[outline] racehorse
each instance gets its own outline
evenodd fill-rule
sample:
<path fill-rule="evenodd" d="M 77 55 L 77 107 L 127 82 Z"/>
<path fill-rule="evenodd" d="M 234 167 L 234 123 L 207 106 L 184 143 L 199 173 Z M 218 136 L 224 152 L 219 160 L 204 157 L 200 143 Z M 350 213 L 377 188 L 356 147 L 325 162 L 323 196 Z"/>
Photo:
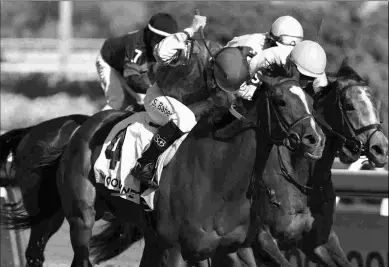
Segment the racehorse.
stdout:
<path fill-rule="evenodd" d="M 63 148 L 69 141 L 74 131 L 90 116 L 82 115 L 70 115 L 45 121 L 34 126 L 26 128 L 12 130 L 0 136 L 0 165 L 6 165 L 9 154 L 12 153 L 13 157 L 12 169 L 14 170 L 14 174 L 13 178 L 21 189 L 23 202 L 15 204 L 6 205 L 6 209 L 1 209 L 1 224 L 6 225 L 12 229 L 23 230 L 31 227 L 29 242 L 25 253 L 26 257 L 27 266 L 43 266 L 44 258 L 43 252 L 50 237 L 59 229 L 63 222 L 64 218 L 57 189 L 56 190 L 55 179 L 59 158 L 62 154 Z"/>
<path fill-rule="evenodd" d="M 375 167 L 383 167 L 387 162 L 388 140 L 381 128 L 378 109 L 369 86 L 348 64 L 346 59 L 342 64 L 334 80 L 315 97 L 315 109 L 317 116 L 326 134 L 326 142 L 322 158 L 316 161 L 310 161 L 303 157 L 296 155 L 281 147 L 273 149 L 264 172 L 263 180 L 267 187 L 273 188 L 281 207 L 275 207 L 268 202 L 263 192 L 258 194 L 260 207 L 258 215 L 264 223 L 263 229 L 268 229 L 275 241 L 266 244 L 259 239 L 253 244 L 258 266 L 264 262 L 273 263 L 274 259 L 269 258 L 272 254 L 268 249 L 278 252 L 278 248 L 286 249 L 299 248 L 306 254 L 309 259 L 324 266 L 351 266 L 333 229 L 333 221 L 335 209 L 335 192 L 331 179 L 331 168 L 337 154 L 342 162 L 349 163 L 355 162 L 362 155 L 366 155 Z M 241 261 L 235 254 L 215 259 L 217 266 L 241 266 Z M 237 252 L 244 262 L 250 262 L 250 248 L 245 248 Z"/>
<path fill-rule="evenodd" d="M 2 207 L 0 224 L 9 229 L 22 230 L 31 229 L 28 243 L 25 253 L 26 267 L 42 267 L 44 262 L 44 250 L 51 236 L 56 233 L 61 226 L 65 217 L 63 213 L 55 180 L 59 159 L 65 147 L 69 142 L 71 137 L 78 127 L 91 116 L 76 114 L 52 119 L 27 128 L 14 129 L 0 136 L 0 166 L 9 177 L 8 181 L 12 181 L 12 186 L 21 187 L 22 199 L 17 203 L 6 204 Z M 121 221 L 117 220 L 111 223 L 115 226 L 120 226 L 120 232 L 116 227 L 112 232 L 110 228 L 98 235 L 95 242 L 90 242 L 99 246 L 99 238 L 114 234 L 120 234 L 120 238 L 116 238 L 113 243 L 104 241 L 105 245 L 110 245 L 118 251 L 120 244 L 124 244 L 123 251 L 128 247 L 121 241 L 134 242 L 142 238 L 141 232 L 130 224 L 122 225 Z M 7 159 L 12 152 L 13 158 L 11 172 L 7 172 Z M 104 259 L 104 253 L 99 252 L 99 259 Z"/>

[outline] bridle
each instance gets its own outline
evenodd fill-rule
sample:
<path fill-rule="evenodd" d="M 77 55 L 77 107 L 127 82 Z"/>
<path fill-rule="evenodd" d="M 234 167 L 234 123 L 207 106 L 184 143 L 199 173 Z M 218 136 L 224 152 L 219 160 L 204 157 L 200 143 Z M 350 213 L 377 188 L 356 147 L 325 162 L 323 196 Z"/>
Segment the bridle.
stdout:
<path fill-rule="evenodd" d="M 266 100 L 267 116 L 267 131 L 268 137 L 276 146 L 283 145 L 293 152 L 299 146 L 301 142 L 301 138 L 297 133 L 291 132 L 295 127 L 307 119 L 313 118 L 313 114 L 305 114 L 289 125 L 283 118 L 271 99 L 269 92 L 268 86 L 266 86 L 265 91 Z M 272 112 L 273 111 L 276 119 L 285 138 L 281 139 L 277 139 L 272 136 L 272 129 L 271 124 L 272 120 L 271 116 Z M 256 128 L 261 128 L 250 120 L 244 117 L 244 121 L 250 124 Z M 290 80 L 290 78 L 282 79 L 278 85 L 280 85 Z"/>
<path fill-rule="evenodd" d="M 356 129 L 352 124 L 345 110 L 344 105 L 344 99 L 342 102 L 342 98 L 346 91 L 351 88 L 357 86 L 369 86 L 365 83 L 358 83 L 354 84 L 348 85 L 341 89 L 336 91 L 336 102 L 339 110 L 341 114 L 342 126 L 346 125 L 351 136 L 347 136 L 336 131 L 330 126 L 320 117 L 315 114 L 315 118 L 322 126 L 333 134 L 339 137 L 344 145 L 354 153 L 364 155 L 368 152 L 370 140 L 375 133 L 379 131 L 383 131 L 381 123 L 383 122 L 372 124 Z M 358 139 L 358 135 L 360 135 L 371 129 L 375 129 L 368 137 L 365 143 L 364 143 Z M 317 99 L 324 97 L 323 94 L 320 94 L 314 97 Z"/>

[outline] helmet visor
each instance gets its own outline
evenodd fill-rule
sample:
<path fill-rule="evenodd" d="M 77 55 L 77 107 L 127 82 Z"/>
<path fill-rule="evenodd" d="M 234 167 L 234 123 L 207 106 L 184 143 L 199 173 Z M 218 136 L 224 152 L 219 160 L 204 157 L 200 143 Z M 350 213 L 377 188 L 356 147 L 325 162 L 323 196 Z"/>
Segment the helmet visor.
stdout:
<path fill-rule="evenodd" d="M 295 46 L 304 39 L 303 38 L 302 36 L 296 36 L 283 34 L 279 36 L 274 36 L 270 31 L 270 39 L 279 45 L 279 44 L 289 46 Z"/>

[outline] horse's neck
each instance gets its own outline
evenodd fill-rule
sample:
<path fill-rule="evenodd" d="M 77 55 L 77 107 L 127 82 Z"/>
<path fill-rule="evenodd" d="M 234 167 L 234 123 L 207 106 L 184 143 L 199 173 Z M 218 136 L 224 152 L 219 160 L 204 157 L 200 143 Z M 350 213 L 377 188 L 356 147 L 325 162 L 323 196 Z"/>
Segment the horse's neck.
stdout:
<path fill-rule="evenodd" d="M 327 130 L 328 129 L 322 128 L 326 136 L 326 141 L 323 153 L 323 157 L 315 163 L 315 176 L 319 179 L 324 182 L 327 181 L 331 178 L 330 172 L 336 156 L 336 154 L 341 145 L 341 140 L 336 136 L 332 133 Z M 329 94 L 320 104 L 318 113 L 331 127 L 335 128 L 335 126 L 330 123 L 337 119 L 341 116 L 336 101 L 336 92 L 334 88 L 327 88 L 327 90 L 330 90 Z M 329 86 L 333 86 L 332 82 Z"/>
<path fill-rule="evenodd" d="M 312 160 L 308 159 L 302 154 L 297 154 L 291 151 L 283 146 L 274 146 L 271 151 L 271 155 L 265 167 L 266 169 L 266 177 L 264 177 L 266 183 L 270 186 L 275 186 L 279 183 L 278 179 L 285 179 L 284 175 L 279 175 L 285 171 L 292 177 L 302 185 L 306 185 L 309 179 L 312 175 L 314 166 Z M 292 184 L 289 186 L 293 186 Z"/>
<path fill-rule="evenodd" d="M 210 119 L 206 117 L 199 121 L 185 141 L 187 149 L 193 147 L 200 147 L 203 149 L 195 150 L 190 154 L 195 156 L 196 153 L 210 155 L 209 159 L 213 166 L 222 166 L 222 168 L 230 169 L 232 165 L 234 166 L 233 173 L 221 177 L 219 172 L 214 178 L 220 182 L 227 184 L 236 184 L 236 180 L 239 179 L 241 185 L 245 185 L 248 190 L 254 170 L 264 169 L 268 157 L 272 146 L 272 143 L 265 132 L 261 132 L 241 120 L 235 119 L 226 126 L 221 129 L 215 129 L 209 123 Z M 252 107 L 249 112 L 248 118 L 255 123 L 259 121 L 266 122 L 267 117 L 267 112 L 265 103 L 258 103 L 266 101 L 265 96 L 261 96 L 256 103 L 252 103 Z M 229 190 L 237 190 L 232 187 Z M 219 179 L 225 179 L 221 182 Z"/>

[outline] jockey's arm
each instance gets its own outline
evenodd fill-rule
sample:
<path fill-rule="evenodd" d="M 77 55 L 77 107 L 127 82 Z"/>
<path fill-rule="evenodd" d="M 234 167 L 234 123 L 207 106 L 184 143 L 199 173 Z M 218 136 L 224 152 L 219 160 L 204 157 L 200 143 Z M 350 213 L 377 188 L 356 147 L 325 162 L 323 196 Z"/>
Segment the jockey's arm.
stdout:
<path fill-rule="evenodd" d="M 124 65 L 123 76 L 125 80 L 127 85 L 126 90 L 131 90 L 131 89 L 136 92 L 139 93 L 145 94 L 148 88 L 151 87 L 151 83 L 147 83 L 144 79 L 144 76 L 141 75 L 140 70 L 140 66 L 135 63 L 131 62 L 131 60 L 126 56 L 125 60 L 124 61 Z"/>
<path fill-rule="evenodd" d="M 247 46 L 251 48 L 252 48 L 255 53 L 259 53 L 263 51 L 265 44 L 266 35 L 261 33 L 256 33 L 254 34 L 249 34 L 241 36 L 235 37 L 230 41 L 227 43 L 226 47 L 230 47 Z"/>
<path fill-rule="evenodd" d="M 280 47 L 276 46 L 278 47 L 273 47 L 263 50 L 262 53 L 259 53 L 255 56 L 254 56 L 250 62 L 250 74 L 253 75 L 270 64 L 275 63 L 279 65 L 284 64 L 293 47 Z"/>
<path fill-rule="evenodd" d="M 288 47 L 272 47 L 267 49 L 266 49 L 261 52 L 256 54 L 251 60 L 249 64 L 250 66 L 250 74 L 253 78 L 253 76 L 258 73 L 260 74 L 262 70 L 268 66 L 269 64 L 274 63 L 281 65 L 281 64 L 285 64 L 286 59 L 289 54 L 291 49 Z M 240 88 L 235 94 L 236 95 L 247 100 L 251 100 L 257 88 L 258 84 L 247 84 L 243 84 Z M 256 80 L 255 76 L 252 80 Z M 260 81 L 255 81 L 257 83 Z"/>
<path fill-rule="evenodd" d="M 166 65 L 169 64 L 179 64 L 183 60 L 185 60 L 185 55 L 188 48 L 186 42 L 189 38 L 193 36 L 194 32 L 189 27 L 182 32 L 179 32 L 171 35 L 165 38 L 159 43 L 156 46 L 154 50 L 154 56 L 158 63 Z"/>
<path fill-rule="evenodd" d="M 188 50 L 188 46 L 186 41 L 194 35 L 201 27 L 205 27 L 206 23 L 206 17 L 195 15 L 193 20 L 191 26 L 185 29 L 184 31 L 173 34 L 165 38 L 155 47 L 154 52 L 154 56 L 159 64 L 172 65 L 177 65 L 185 61 Z"/>

